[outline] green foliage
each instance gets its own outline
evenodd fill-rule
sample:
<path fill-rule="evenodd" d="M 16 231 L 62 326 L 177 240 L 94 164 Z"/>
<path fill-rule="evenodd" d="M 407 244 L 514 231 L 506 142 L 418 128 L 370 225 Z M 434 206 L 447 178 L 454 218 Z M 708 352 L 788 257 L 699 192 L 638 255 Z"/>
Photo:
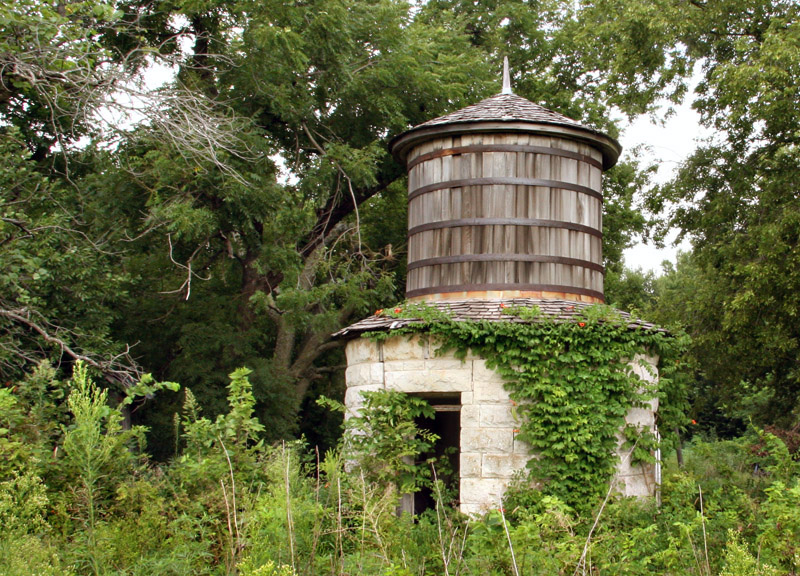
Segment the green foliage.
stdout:
<path fill-rule="evenodd" d="M 0 76 L 0 115 L 4 126 L 13 126 L 19 130 L 31 149 L 42 155 L 58 140 L 64 146 L 77 138 L 87 127 L 87 119 L 82 116 L 92 101 L 108 87 L 102 84 L 102 73 L 92 77 L 93 68 L 109 64 L 114 55 L 101 44 L 100 33 L 121 16 L 110 2 L 89 0 L 73 3 L 66 9 L 51 2 L 39 0 L 22 0 L 0 7 L 0 50 L 6 63 Z"/>
<path fill-rule="evenodd" d="M 644 370 L 646 365 L 641 355 L 656 354 L 668 362 L 680 352 L 681 340 L 658 330 L 631 329 L 613 309 L 601 306 L 592 307 L 574 321 L 557 321 L 542 315 L 538 308 L 510 308 L 504 311 L 510 320 L 517 319 L 524 322 L 453 321 L 441 312 L 410 304 L 390 312 L 424 320 L 402 330 L 429 334 L 443 343 L 443 350 L 454 348 L 461 353 L 471 350 L 487 360 L 487 364 L 505 378 L 520 421 L 519 439 L 529 443 L 537 457 L 530 464 L 532 476 L 544 484 L 543 490 L 574 506 L 591 506 L 605 491 L 616 464 L 615 453 L 619 431 L 624 428 L 624 418 L 632 406 L 656 396 L 665 400 L 674 400 L 682 407 L 680 394 L 671 389 L 672 381 L 667 379 L 657 391 L 646 384 L 633 371 L 629 362 L 641 362 Z M 637 460 L 652 459 L 648 451 L 655 446 L 655 439 L 628 428 Z"/>
<path fill-rule="evenodd" d="M 284 565 L 280 565 L 276 566 L 272 560 L 266 562 L 266 563 L 254 568 L 248 563 L 244 563 L 238 567 L 242 576 L 295 576 L 295 572 L 290 566 Z"/>
<path fill-rule="evenodd" d="M 656 463 L 655 451 L 660 447 L 659 441 L 655 434 L 648 428 L 643 427 L 626 423 L 622 429 L 622 435 L 625 440 L 622 446 L 623 450 L 630 453 L 629 461 L 633 464 L 645 463 L 654 464 Z"/>
<path fill-rule="evenodd" d="M 2 478 L 11 472 L 25 460 L 25 448 L 24 444 L 11 434 L 13 429 L 18 426 L 22 421 L 22 414 L 17 400 L 10 390 L 6 389 L 0 389 L 0 413 L 2 416 L 0 422 L 0 455 L 2 455 L 2 462 L 8 463 L 8 467 L 4 466 L 2 470 Z"/>
<path fill-rule="evenodd" d="M 796 571 L 800 566 L 800 549 L 797 544 L 800 540 L 800 483 L 796 473 L 788 485 L 781 481 L 777 481 L 765 489 L 767 499 L 763 506 L 763 517 L 760 523 L 760 535 L 758 541 L 763 550 L 763 556 L 765 560 L 783 569 Z"/>
<path fill-rule="evenodd" d="M 499 89 L 499 55 L 509 54 L 517 93 L 616 134 L 607 106 L 596 96 L 609 91 L 596 62 L 583 62 L 591 47 L 577 40 L 574 4 L 555 0 L 529 5 L 518 0 L 502 0 L 479 6 L 457 0 L 417 4 L 396 0 L 322 0 L 311 3 L 120 2 L 85 1 L 62 6 L 45 1 L 27 0 L 2 7 L 0 117 L 3 121 L 0 182 L 0 376 L 16 381 L 40 360 L 91 358 L 117 393 L 144 372 L 191 387 L 211 419 L 227 410 L 220 382 L 239 365 L 250 367 L 257 417 L 267 425 L 269 441 L 294 437 L 308 420 L 299 417 L 338 361 L 330 334 L 402 293 L 405 271 L 405 185 L 403 171 L 386 150 L 390 139 L 405 129 L 488 96 Z M 621 163 L 607 178 L 604 250 L 609 270 L 645 223 L 633 200 L 649 174 L 633 160 Z M 153 454 L 165 460 L 175 444 L 171 423 L 180 398 L 163 394 L 132 411 L 135 422 L 149 425 Z M 152 62 L 177 71 L 176 79 L 157 89 L 146 88 L 141 72 Z M 146 120 L 124 127 L 104 122 L 128 103 L 128 93 Z M 653 96 L 637 85 L 639 99 Z"/>
<path fill-rule="evenodd" d="M 7 535 L 0 538 L 0 572 L 7 576 L 29 576 L 33 574 L 40 576 L 71 576 L 78 574 L 72 570 L 59 559 L 59 551 L 45 543 L 38 536 L 30 535 L 9 538 Z"/>
<path fill-rule="evenodd" d="M 264 430 L 264 426 L 253 416 L 255 402 L 248 376 L 251 370 L 245 368 L 240 368 L 229 375 L 228 395 L 229 411 L 225 414 L 219 415 L 214 421 L 201 416 L 198 404 L 190 390 L 186 389 L 185 416 L 182 423 L 188 451 L 196 455 L 206 455 L 211 447 L 222 447 L 226 442 L 245 451 L 259 450 L 261 443 L 257 439 Z"/>
<path fill-rule="evenodd" d="M 100 224 L 92 230 L 88 223 L 97 215 L 89 194 L 50 177 L 28 158 L 30 153 L 18 129 L 3 126 L 0 133 L 0 376 L 7 382 L 18 381 L 44 359 L 57 364 L 63 359 L 73 361 L 82 356 L 112 372 L 111 359 L 124 350 L 110 338 L 111 325 L 116 315 L 111 308 L 122 299 L 128 275 L 113 265 L 106 238 L 95 237 L 114 234 Z M 123 376 L 124 370 L 109 378 L 115 383 L 135 380 Z"/>
<path fill-rule="evenodd" d="M 728 540 L 725 551 L 725 562 L 723 570 L 720 572 L 720 576 L 776 576 L 781 573 L 767 564 L 762 564 L 756 560 L 748 550 L 746 545 L 742 544 L 740 535 L 732 530 L 728 530 Z"/>
<path fill-rule="evenodd" d="M 42 479 L 31 472 L 27 472 L 23 474 L 15 473 L 10 479 L 0 483 L 0 523 L 5 531 L 15 534 L 33 534 L 42 533 L 48 526 L 45 518 L 46 508 L 49 502 L 46 492 L 46 486 L 42 483 Z"/>
<path fill-rule="evenodd" d="M 142 429 L 121 430 L 121 413 L 108 405 L 107 391 L 100 391 L 89 377 L 85 366 L 79 362 L 75 365 L 72 389 L 67 399 L 67 406 L 73 417 L 73 423 L 65 428 L 63 438 L 64 461 L 61 468 L 75 488 L 71 498 L 67 498 L 68 505 L 75 506 L 81 511 L 77 518 L 84 526 L 85 548 L 78 553 L 82 562 L 96 574 L 101 573 L 98 551 L 97 529 L 102 512 L 108 505 L 114 486 L 127 474 L 131 473 L 136 462 L 131 450 L 133 442 L 142 442 Z"/>
<path fill-rule="evenodd" d="M 366 481 L 392 485 L 396 488 L 398 494 L 410 494 L 418 491 L 431 476 L 430 460 L 420 460 L 420 456 L 431 450 L 438 437 L 417 424 L 418 418 L 434 418 L 434 410 L 424 399 L 392 390 L 362 391 L 363 403 L 356 414 L 347 417 L 344 439 L 344 454 L 356 459 L 364 473 Z M 347 407 L 338 402 L 325 398 L 319 400 L 336 411 L 345 412 Z"/>
<path fill-rule="evenodd" d="M 800 381 L 798 377 L 798 276 L 800 204 L 794 190 L 799 147 L 798 74 L 800 67 L 800 32 L 797 2 L 756 0 L 691 3 L 669 0 L 654 2 L 605 0 L 583 10 L 592 34 L 605 39 L 600 49 L 614 74 L 624 71 L 639 84 L 649 84 L 648 71 L 682 84 L 692 75 L 700 79 L 691 98 L 704 126 L 714 135 L 685 160 L 672 181 L 647 193 L 647 208 L 660 215 L 662 234 L 671 226 L 692 242 L 692 253 L 679 259 L 677 269 L 667 271 L 671 294 L 658 298 L 656 313 L 670 316 L 692 335 L 691 358 L 696 368 L 696 418 L 705 429 L 726 436 L 741 434 L 748 419 L 789 429 L 797 424 L 800 411 Z"/>
<path fill-rule="evenodd" d="M 71 391 L 67 401 L 67 406 L 73 417 L 72 423 L 63 430 L 64 469 L 70 472 L 80 484 L 77 494 L 84 500 L 90 513 L 87 519 L 90 527 L 95 525 L 97 504 L 104 490 L 102 484 L 106 482 L 111 483 L 121 475 L 129 471 L 135 462 L 135 457 L 130 449 L 136 447 L 130 443 L 141 439 L 142 429 L 121 430 L 121 413 L 109 405 L 107 392 L 99 390 L 89 377 L 85 366 L 79 362 L 75 367 Z"/>
<path fill-rule="evenodd" d="M 376 468 L 374 481 L 350 468 L 351 455 L 333 450 L 320 459 L 299 442 L 267 446 L 253 417 L 254 401 L 245 369 L 232 373 L 228 389 L 229 410 L 214 420 L 204 418 L 188 390 L 181 435 L 187 448 L 171 462 L 156 465 L 137 458 L 126 439 L 137 434 L 119 429 L 120 412 L 107 404 L 82 367 L 78 368 L 67 399 L 63 433 L 49 430 L 36 416 L 48 417 L 58 404 L 36 411 L 35 390 L 60 390 L 60 383 L 40 381 L 3 389 L 26 424 L 7 428 L 6 439 L 18 443 L 40 429 L 38 454 L 57 452 L 58 459 L 30 458 L 25 469 L 0 479 L 0 572 L 11 575 L 117 573 L 146 576 L 185 574 L 372 575 L 507 574 L 521 573 L 574 574 L 585 547 L 586 572 L 628 575 L 789 574 L 797 571 L 800 532 L 798 468 L 777 436 L 755 432 L 737 440 L 708 442 L 696 438 L 684 449 L 685 467 L 665 469 L 660 506 L 653 500 L 610 499 L 590 535 L 598 510 L 584 511 L 523 481 L 505 498 L 505 510 L 489 511 L 483 518 L 466 518 L 440 500 L 437 508 L 415 518 L 397 515 L 397 490 L 387 464 Z M 379 395 L 371 401 L 372 424 L 414 432 L 408 423 L 429 407 Z M 42 366 L 37 377 L 53 374 Z"/>

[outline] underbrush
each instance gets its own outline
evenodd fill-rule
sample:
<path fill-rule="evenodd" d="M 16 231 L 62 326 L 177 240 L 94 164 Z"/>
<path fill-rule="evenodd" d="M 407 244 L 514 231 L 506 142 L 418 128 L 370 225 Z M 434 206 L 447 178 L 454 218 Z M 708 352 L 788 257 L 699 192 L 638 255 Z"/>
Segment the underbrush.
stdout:
<path fill-rule="evenodd" d="M 179 421 L 183 452 L 168 464 L 158 465 L 141 456 L 142 429 L 121 430 L 120 415 L 80 369 L 73 382 L 60 382 L 44 367 L 26 381 L 0 392 L 0 575 L 120 574 L 124 575 L 239 574 L 246 576 L 304 576 L 358 574 L 381 576 L 586 574 L 763 576 L 800 574 L 800 475 L 797 465 L 779 438 L 756 431 L 734 441 L 695 441 L 684 448 L 685 466 L 666 463 L 660 502 L 613 497 L 593 503 L 593 514 L 580 515 L 556 497 L 529 488 L 524 478 L 509 491 L 503 507 L 471 520 L 460 513 L 424 465 L 414 472 L 400 442 L 371 467 L 355 467 L 347 447 L 319 455 L 300 442 L 267 446 L 260 441 L 262 427 L 253 416 L 253 399 L 244 369 L 231 374 L 228 413 L 213 420 L 204 417 L 189 393 Z M 401 488 L 433 487 L 438 506 L 416 517 L 397 513 Z"/>

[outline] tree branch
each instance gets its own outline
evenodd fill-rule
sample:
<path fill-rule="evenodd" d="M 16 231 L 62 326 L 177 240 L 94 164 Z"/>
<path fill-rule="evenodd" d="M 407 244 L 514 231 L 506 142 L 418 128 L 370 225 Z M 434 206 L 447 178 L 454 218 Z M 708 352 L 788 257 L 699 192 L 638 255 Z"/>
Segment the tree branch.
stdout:
<path fill-rule="evenodd" d="M 130 356 L 128 348 L 122 353 L 104 360 L 99 360 L 95 358 L 78 352 L 64 339 L 52 333 L 59 329 L 42 318 L 38 321 L 33 319 L 37 314 L 26 309 L 10 309 L 0 308 L 0 316 L 25 327 L 38 335 L 47 342 L 55 345 L 65 354 L 74 360 L 80 360 L 100 371 L 108 381 L 118 383 L 125 387 L 133 386 L 141 379 L 142 373 L 135 361 Z"/>

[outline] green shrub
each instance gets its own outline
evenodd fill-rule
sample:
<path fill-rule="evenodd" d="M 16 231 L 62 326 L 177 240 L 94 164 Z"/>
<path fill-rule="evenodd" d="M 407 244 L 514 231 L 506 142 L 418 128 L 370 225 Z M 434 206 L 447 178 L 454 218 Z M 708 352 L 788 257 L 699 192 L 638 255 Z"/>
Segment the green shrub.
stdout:
<path fill-rule="evenodd" d="M 779 576 L 779 571 L 767 564 L 761 564 L 754 558 L 745 545 L 741 541 L 740 535 L 732 530 L 728 530 L 728 540 L 725 548 L 724 561 L 724 566 L 719 576 Z"/>
<path fill-rule="evenodd" d="M 185 450 L 169 464 L 153 465 L 136 451 L 140 431 L 120 430 L 120 413 L 82 371 L 77 369 L 68 401 L 46 401 L 39 392 L 59 389 L 45 369 L 25 386 L 2 388 L 3 446 L 26 455 L 20 470 L 6 469 L 0 484 L 0 575 L 113 574 L 132 576 L 243 574 L 248 575 L 303 576 L 361 574 L 368 576 L 572 574 L 769 576 L 800 573 L 800 474 L 780 439 L 754 432 L 734 441 L 708 441 L 696 437 L 685 449 L 685 467 L 666 466 L 659 507 L 653 499 L 638 500 L 615 497 L 577 509 L 521 477 L 506 495 L 505 508 L 475 519 L 466 518 L 440 498 L 436 507 L 416 517 L 396 514 L 400 488 L 429 482 L 402 458 L 425 444 L 403 445 L 401 440 L 419 431 L 407 424 L 424 405 L 397 410 L 395 399 L 377 396 L 363 415 L 384 438 L 362 438 L 362 448 L 381 446 L 383 459 L 371 468 L 352 467 L 352 452 L 332 451 L 320 460 L 301 441 L 268 447 L 262 442 L 260 425 L 254 420 L 246 371 L 233 372 L 229 389 L 230 411 L 212 420 L 203 417 L 189 392 L 181 422 Z M 61 427 L 40 424 L 38 413 L 57 420 Z"/>
<path fill-rule="evenodd" d="M 420 461 L 419 457 L 433 448 L 438 436 L 417 425 L 417 418 L 434 418 L 434 410 L 424 399 L 393 390 L 362 391 L 363 405 L 346 420 L 346 431 L 343 439 L 345 455 L 357 462 L 367 481 L 396 486 L 399 495 L 417 492 L 423 485 L 428 485 L 431 477 L 430 460 Z M 346 412 L 346 406 L 336 401 L 324 398 L 320 402 L 337 411 Z"/>

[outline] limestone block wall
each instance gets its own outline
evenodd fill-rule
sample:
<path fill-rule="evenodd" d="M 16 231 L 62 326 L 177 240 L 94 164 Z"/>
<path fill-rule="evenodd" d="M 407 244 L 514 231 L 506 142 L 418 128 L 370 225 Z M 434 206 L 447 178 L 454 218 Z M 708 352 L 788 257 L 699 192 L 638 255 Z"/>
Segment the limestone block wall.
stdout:
<path fill-rule="evenodd" d="M 651 496 L 655 494 L 660 483 L 660 462 L 653 465 L 631 465 L 628 451 L 622 449 L 622 438 L 620 438 L 620 449 L 621 457 L 617 467 L 617 488 L 624 496 Z M 658 398 L 653 398 L 642 406 L 631 408 L 626 416 L 626 423 L 649 430 L 657 434 L 655 418 L 658 408 Z M 645 387 L 656 386 L 658 379 L 657 367 L 658 357 L 637 355 L 631 363 L 632 370 L 643 382 Z M 660 454 L 656 454 L 656 458 L 660 460 Z"/>
<path fill-rule="evenodd" d="M 349 341 L 346 348 L 347 361 L 345 405 L 352 411 L 357 411 L 363 403 L 361 392 L 388 388 L 411 394 L 437 394 L 460 395 L 461 411 L 460 454 L 460 499 L 462 512 L 476 515 L 498 507 L 514 473 L 523 468 L 531 457 L 530 446 L 517 438 L 519 423 L 514 416 L 513 406 L 503 380 L 497 373 L 487 368 L 485 360 L 469 353 L 463 361 L 452 354 L 437 355 L 433 346 L 425 338 L 397 336 L 379 342 L 362 338 Z M 625 495 L 653 495 L 655 488 L 655 472 L 622 461 L 618 469 L 618 490 Z M 628 422 L 654 426 L 656 405 L 654 400 L 649 407 L 632 409 L 628 416 Z M 639 375 L 651 381 L 655 378 L 655 358 L 642 358 L 653 370 L 642 367 L 638 357 L 632 365 Z"/>

